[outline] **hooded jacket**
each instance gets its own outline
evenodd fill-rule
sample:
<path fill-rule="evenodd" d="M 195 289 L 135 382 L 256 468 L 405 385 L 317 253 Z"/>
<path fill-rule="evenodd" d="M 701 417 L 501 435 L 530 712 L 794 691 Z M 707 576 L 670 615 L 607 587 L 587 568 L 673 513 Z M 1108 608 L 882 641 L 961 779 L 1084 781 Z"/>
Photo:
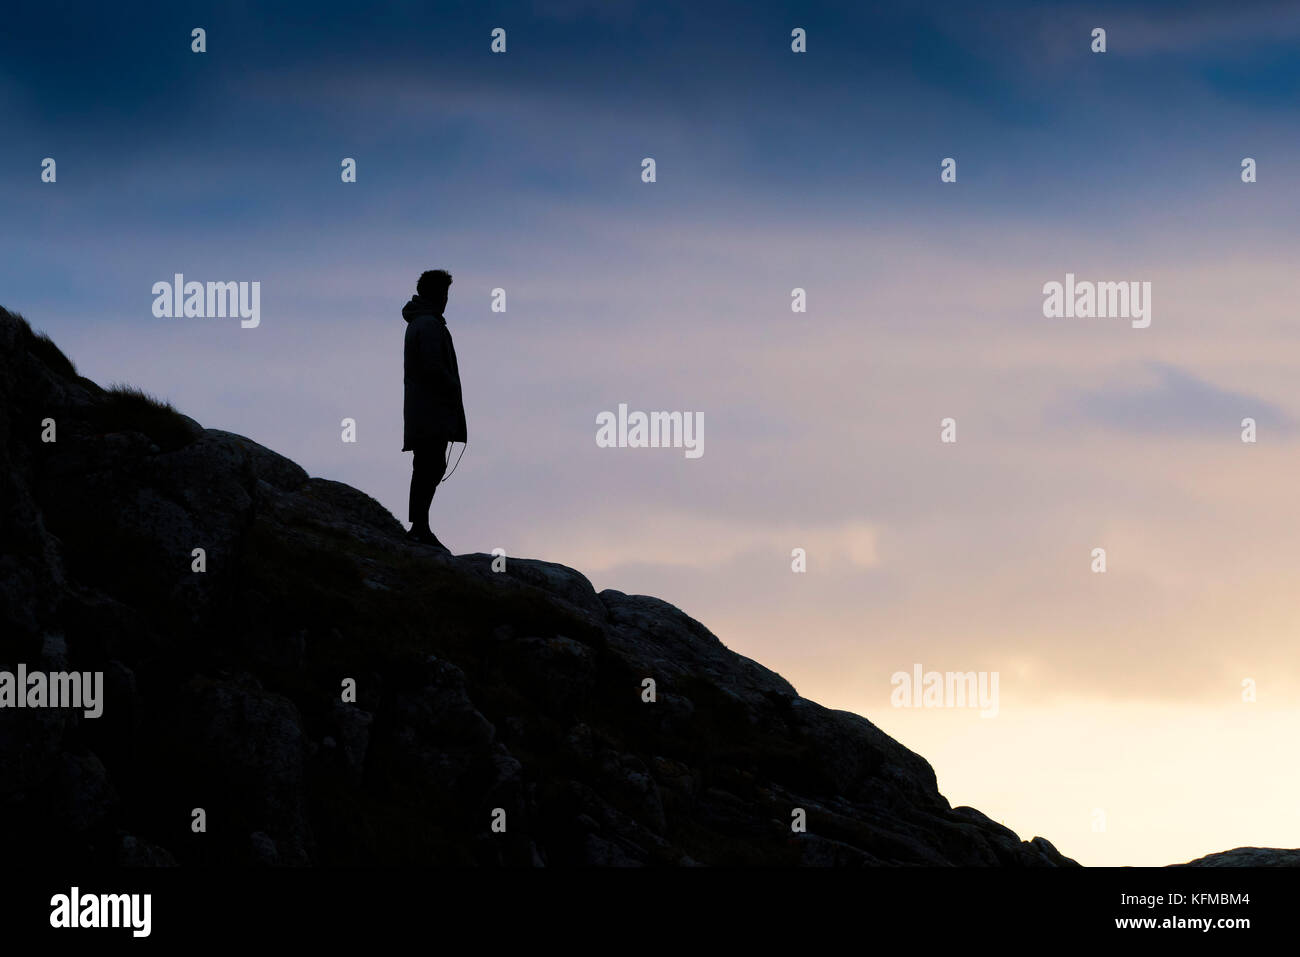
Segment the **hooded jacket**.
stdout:
<path fill-rule="evenodd" d="M 467 442 L 467 428 L 457 361 L 451 335 L 439 310 L 417 295 L 403 307 L 402 314 L 407 324 L 404 349 L 404 451 L 451 441 Z"/>

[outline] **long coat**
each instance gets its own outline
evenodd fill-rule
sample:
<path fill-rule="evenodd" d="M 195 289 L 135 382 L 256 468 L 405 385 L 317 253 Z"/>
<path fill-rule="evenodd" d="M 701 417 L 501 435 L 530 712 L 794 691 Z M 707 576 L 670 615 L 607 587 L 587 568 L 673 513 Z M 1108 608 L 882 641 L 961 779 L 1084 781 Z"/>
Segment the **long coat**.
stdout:
<path fill-rule="evenodd" d="M 444 444 L 451 441 L 467 442 L 467 428 L 457 361 L 453 342 L 445 321 L 438 311 L 416 295 L 401 311 L 407 323 L 404 351 L 404 425 L 403 450 Z"/>

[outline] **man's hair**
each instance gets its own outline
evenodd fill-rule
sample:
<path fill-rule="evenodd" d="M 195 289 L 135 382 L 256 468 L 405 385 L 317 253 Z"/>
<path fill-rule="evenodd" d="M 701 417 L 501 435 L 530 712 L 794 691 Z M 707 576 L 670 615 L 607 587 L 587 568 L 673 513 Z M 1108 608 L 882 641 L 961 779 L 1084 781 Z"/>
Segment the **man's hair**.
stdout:
<path fill-rule="evenodd" d="M 438 298 L 446 294 L 452 282 L 452 277 L 450 273 L 444 270 L 430 270 L 422 273 L 417 282 L 417 294 L 425 298 Z"/>

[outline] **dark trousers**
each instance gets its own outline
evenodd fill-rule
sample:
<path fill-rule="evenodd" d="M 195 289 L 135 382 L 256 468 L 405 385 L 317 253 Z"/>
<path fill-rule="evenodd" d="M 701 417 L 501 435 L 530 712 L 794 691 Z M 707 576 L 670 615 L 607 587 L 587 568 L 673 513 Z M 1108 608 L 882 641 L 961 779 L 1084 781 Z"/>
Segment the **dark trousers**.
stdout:
<path fill-rule="evenodd" d="M 447 442 L 441 442 L 436 444 L 422 445 L 413 450 L 412 471 L 409 498 L 409 520 L 415 529 L 428 529 L 428 513 L 437 487 L 444 475 L 447 462 Z"/>

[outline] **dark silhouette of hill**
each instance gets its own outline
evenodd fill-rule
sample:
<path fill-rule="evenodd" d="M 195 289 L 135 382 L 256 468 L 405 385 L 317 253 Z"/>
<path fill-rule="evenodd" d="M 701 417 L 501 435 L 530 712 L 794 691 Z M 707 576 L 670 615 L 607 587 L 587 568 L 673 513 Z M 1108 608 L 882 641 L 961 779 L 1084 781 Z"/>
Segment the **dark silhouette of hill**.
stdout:
<path fill-rule="evenodd" d="M 950 808 L 928 763 L 863 719 L 804 700 L 778 675 L 724 647 L 704 626 L 657 598 L 594 590 L 583 574 L 557 564 L 511 558 L 504 573 L 493 572 L 488 554 L 445 559 L 404 541 L 402 527 L 378 502 L 345 484 L 308 476 L 297 464 L 246 438 L 201 425 L 133 388 L 101 389 L 19 317 L 0 313 L 0 669 L 103 671 L 103 716 L 62 709 L 0 709 L 0 835 L 11 861 L 138 864 L 392 864 L 1071 865 L 1046 839 L 1027 842 L 972 808 Z M 808 833 L 791 833 L 795 808 L 806 809 Z M 644 678 L 657 682 L 657 702 L 642 702 Z M 506 811 L 505 834 L 490 829 L 495 808 Z M 54 420 L 57 442 L 41 442 L 44 420 Z M 206 812 L 206 833 L 191 830 L 196 807 Z M 196 547 L 206 551 L 206 572 L 192 571 Z M 348 679 L 356 683 L 356 703 L 341 700 Z"/>

